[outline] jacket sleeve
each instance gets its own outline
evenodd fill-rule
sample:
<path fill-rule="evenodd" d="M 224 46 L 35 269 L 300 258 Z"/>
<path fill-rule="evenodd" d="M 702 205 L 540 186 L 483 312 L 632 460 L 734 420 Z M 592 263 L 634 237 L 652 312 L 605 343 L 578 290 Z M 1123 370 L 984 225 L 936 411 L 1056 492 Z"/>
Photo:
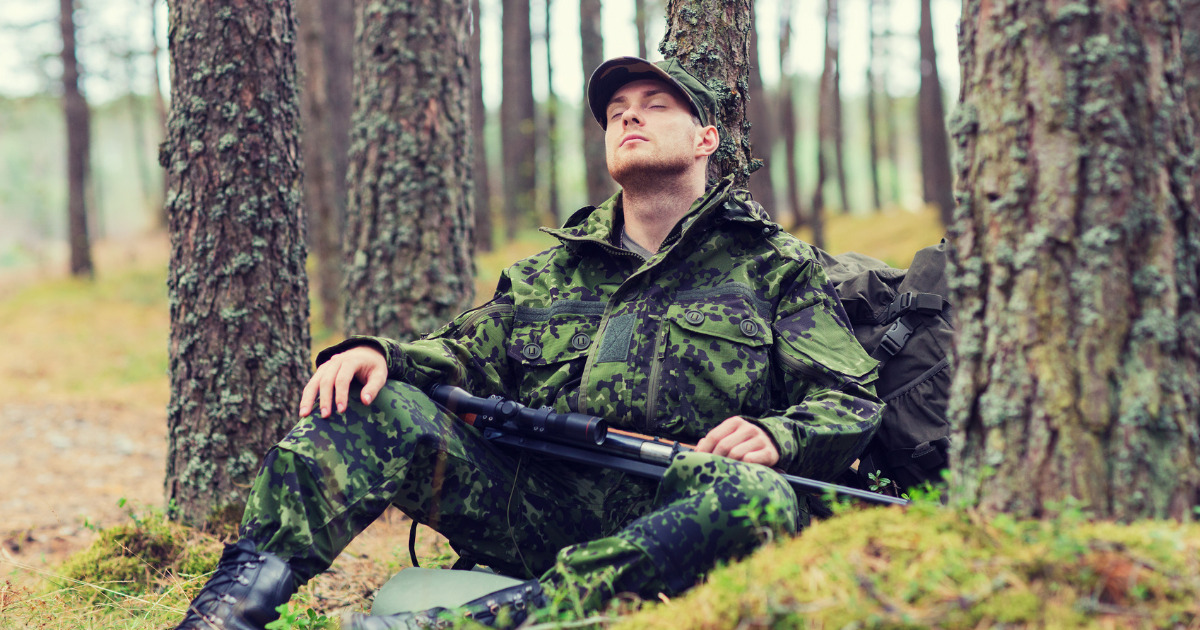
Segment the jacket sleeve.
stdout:
<path fill-rule="evenodd" d="M 323 350 L 317 355 L 316 365 L 320 365 L 336 354 L 360 345 L 371 345 L 384 354 L 388 369 L 388 379 L 404 381 L 421 389 L 436 383 L 459 386 L 477 396 L 508 395 L 509 370 L 505 348 L 511 331 L 513 309 L 507 274 L 503 274 L 494 298 L 482 306 L 463 313 L 438 330 L 415 341 L 403 342 L 381 337 L 358 335 Z"/>
<path fill-rule="evenodd" d="M 874 386 L 878 365 L 864 350 L 852 333 L 845 313 L 835 291 L 817 262 L 806 261 L 793 283 L 785 290 L 773 323 L 774 333 L 772 384 L 779 397 L 781 413 L 753 420 L 772 436 L 780 452 L 779 467 L 789 473 L 820 479 L 833 479 L 848 469 L 864 448 L 880 423 L 883 404 L 876 396 Z"/>

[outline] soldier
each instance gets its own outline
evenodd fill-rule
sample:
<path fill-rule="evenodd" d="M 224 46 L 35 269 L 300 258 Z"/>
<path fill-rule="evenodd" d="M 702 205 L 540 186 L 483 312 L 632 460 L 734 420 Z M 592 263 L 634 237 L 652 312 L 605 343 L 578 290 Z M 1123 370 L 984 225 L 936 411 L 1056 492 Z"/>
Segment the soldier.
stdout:
<path fill-rule="evenodd" d="M 605 132 L 607 165 L 622 190 L 599 206 L 580 209 L 559 229 L 546 230 L 562 242 L 505 270 L 492 300 L 415 343 L 358 336 L 323 351 L 300 402 L 301 422 L 268 455 L 250 494 L 237 545 L 228 546 L 215 575 L 196 598 L 180 628 L 262 628 L 300 585 L 330 566 L 337 554 L 391 504 L 446 536 L 457 551 L 525 583 L 488 596 L 516 624 L 552 595 L 578 596 L 589 609 L 624 591 L 648 597 L 685 591 L 717 563 L 749 553 L 761 542 L 761 526 L 788 535 L 809 523 L 808 497 L 798 497 L 774 470 L 831 480 L 849 467 L 879 423 L 881 405 L 873 390 L 876 365 L 854 339 L 841 304 L 808 245 L 782 231 L 744 191 L 732 189 L 732 177 L 706 187 L 706 163 L 721 142 L 713 94 L 674 59 L 657 63 L 623 56 L 604 62 L 588 81 L 588 106 Z M 421 389 L 437 382 L 457 385 L 479 396 L 498 394 L 530 406 L 598 415 L 614 426 L 697 444 L 696 452 L 678 455 L 660 482 L 498 447 L 427 398 Z M 344 626 L 361 630 L 424 627 L 428 614 L 386 617 L 352 616 Z M 456 612 L 494 623 L 496 607 L 477 600 Z"/>

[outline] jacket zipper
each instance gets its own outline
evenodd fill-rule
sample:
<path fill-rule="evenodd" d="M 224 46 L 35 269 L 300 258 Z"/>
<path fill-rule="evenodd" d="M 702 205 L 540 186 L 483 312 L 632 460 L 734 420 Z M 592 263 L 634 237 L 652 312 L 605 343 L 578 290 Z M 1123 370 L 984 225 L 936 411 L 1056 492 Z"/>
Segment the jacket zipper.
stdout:
<path fill-rule="evenodd" d="M 660 317 L 655 317 L 659 324 L 654 343 L 654 355 L 648 382 L 647 403 L 645 414 L 645 426 L 643 430 L 649 433 L 654 429 L 658 403 L 661 375 L 665 354 L 665 342 L 666 330 L 671 324 Z"/>

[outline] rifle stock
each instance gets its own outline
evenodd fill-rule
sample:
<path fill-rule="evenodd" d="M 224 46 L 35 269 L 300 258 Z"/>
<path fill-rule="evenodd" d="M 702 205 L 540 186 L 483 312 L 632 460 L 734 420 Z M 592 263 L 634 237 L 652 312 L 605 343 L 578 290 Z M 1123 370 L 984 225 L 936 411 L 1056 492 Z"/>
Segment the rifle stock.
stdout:
<path fill-rule="evenodd" d="M 579 413 L 558 413 L 548 408 L 532 409 L 518 403 L 496 396 L 485 398 L 476 397 L 458 387 L 438 384 L 427 389 L 430 398 L 478 429 L 492 442 L 582 463 L 606 467 L 653 479 L 660 479 L 676 453 L 694 450 L 694 446 L 675 441 L 609 428 L 604 419 Z M 798 493 L 817 494 L 831 491 L 869 501 L 906 506 L 908 500 L 850 487 L 788 474 L 776 470 Z"/>

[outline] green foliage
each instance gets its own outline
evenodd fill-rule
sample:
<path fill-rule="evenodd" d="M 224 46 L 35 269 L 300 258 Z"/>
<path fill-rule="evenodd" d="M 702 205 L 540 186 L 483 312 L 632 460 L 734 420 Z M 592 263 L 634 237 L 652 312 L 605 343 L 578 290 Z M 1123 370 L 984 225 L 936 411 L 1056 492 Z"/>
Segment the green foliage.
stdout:
<path fill-rule="evenodd" d="M 87 549 L 69 558 L 59 571 L 64 587 L 80 583 L 100 588 L 83 591 L 90 597 L 96 596 L 143 595 L 172 587 L 178 578 L 194 577 L 214 571 L 223 547 L 216 539 L 198 534 L 191 530 L 168 520 L 165 515 L 157 511 L 139 514 L 131 509 L 128 513 L 132 522 L 99 531 L 99 538 Z"/>
<path fill-rule="evenodd" d="M 264 630 L 332 630 L 337 627 L 332 619 L 310 608 L 298 607 L 292 604 L 283 604 L 275 609 L 281 614 L 280 618 L 266 625 Z"/>

